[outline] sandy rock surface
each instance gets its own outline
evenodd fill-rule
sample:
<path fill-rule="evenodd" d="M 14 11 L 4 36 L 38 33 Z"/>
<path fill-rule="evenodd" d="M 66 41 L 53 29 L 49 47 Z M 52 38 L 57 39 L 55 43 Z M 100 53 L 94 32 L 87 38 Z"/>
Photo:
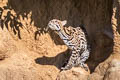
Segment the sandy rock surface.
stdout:
<path fill-rule="evenodd" d="M 21 0 L 0 0 L 0 80 L 57 80 L 112 80 L 120 80 L 120 43 L 120 0 Z M 84 26 L 88 34 L 90 43 L 92 48 L 90 56 L 86 63 L 89 68 L 89 72 L 87 72 L 83 69 L 79 67 L 77 68 L 73 68 L 69 70 L 60 72 L 60 67 L 64 65 L 65 60 L 69 58 L 69 51 L 57 34 L 50 30 L 47 33 L 45 30 L 49 21 L 54 18 L 62 20 L 67 20 L 67 26 L 71 26 L 76 27 L 82 25 Z"/>

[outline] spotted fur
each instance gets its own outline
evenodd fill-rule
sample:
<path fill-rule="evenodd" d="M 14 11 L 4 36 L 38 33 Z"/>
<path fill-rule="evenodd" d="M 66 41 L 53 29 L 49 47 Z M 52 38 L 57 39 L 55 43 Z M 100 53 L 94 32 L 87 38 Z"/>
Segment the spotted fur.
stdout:
<path fill-rule="evenodd" d="M 50 28 L 55 31 L 57 32 L 57 33 L 63 41 L 71 51 L 70 52 L 71 55 L 69 60 L 68 61 L 67 65 L 66 66 L 61 68 L 61 69 L 66 70 L 76 66 L 79 66 L 87 70 L 87 65 L 86 67 L 85 62 L 88 58 L 90 53 L 90 45 L 88 45 L 88 41 L 86 37 L 87 35 L 85 30 L 84 30 L 80 27 L 78 27 L 74 28 L 70 26 L 68 27 L 64 27 L 64 26 L 67 22 L 66 20 L 62 21 L 56 19 L 52 19 L 54 20 L 49 21 L 48 26 L 48 28 Z"/>

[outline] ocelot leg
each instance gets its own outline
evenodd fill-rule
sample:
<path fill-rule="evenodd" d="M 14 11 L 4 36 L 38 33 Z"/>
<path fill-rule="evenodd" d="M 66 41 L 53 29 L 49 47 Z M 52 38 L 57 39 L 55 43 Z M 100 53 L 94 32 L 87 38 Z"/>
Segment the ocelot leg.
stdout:
<path fill-rule="evenodd" d="M 66 66 L 61 68 L 63 70 L 67 70 L 73 67 L 74 65 L 75 67 L 75 63 L 78 57 L 79 57 L 79 53 L 76 53 L 76 51 L 72 51 L 72 53 L 68 62 Z"/>
<path fill-rule="evenodd" d="M 76 61 L 76 65 L 74 66 L 79 66 L 83 68 L 87 71 L 88 71 L 88 68 L 86 64 L 85 66 L 85 62 L 89 57 L 89 53 L 91 53 L 87 50 L 85 51 L 81 54 L 81 55 Z"/>

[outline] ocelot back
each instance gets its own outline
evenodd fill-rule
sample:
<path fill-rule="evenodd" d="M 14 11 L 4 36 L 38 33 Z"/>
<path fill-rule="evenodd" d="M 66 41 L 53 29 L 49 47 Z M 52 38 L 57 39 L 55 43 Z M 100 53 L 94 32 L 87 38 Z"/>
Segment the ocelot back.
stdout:
<path fill-rule="evenodd" d="M 88 69 L 86 65 L 85 66 L 85 62 L 88 58 L 90 53 L 90 45 L 88 45 L 88 41 L 86 37 L 87 37 L 86 31 L 84 30 L 80 27 L 78 27 L 74 28 L 70 26 L 68 27 L 64 27 L 64 26 L 67 22 L 66 20 L 62 21 L 56 19 L 52 19 L 54 20 L 49 21 L 48 26 L 48 28 L 50 28 L 55 31 L 57 32 L 57 33 L 63 41 L 68 47 L 71 51 L 70 52 L 71 55 L 69 60 L 68 61 L 67 65 L 66 66 L 61 68 L 62 70 L 66 70 L 76 66 L 79 66 L 85 69 L 86 70 Z"/>

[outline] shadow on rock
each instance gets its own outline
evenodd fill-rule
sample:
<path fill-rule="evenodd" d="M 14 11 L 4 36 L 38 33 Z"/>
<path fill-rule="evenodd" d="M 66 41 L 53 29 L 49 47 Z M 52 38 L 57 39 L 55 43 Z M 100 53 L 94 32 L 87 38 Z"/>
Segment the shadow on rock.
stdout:
<path fill-rule="evenodd" d="M 18 21 L 18 16 L 12 15 L 14 14 L 10 11 L 7 11 L 7 10 L 11 10 L 10 6 L 9 5 L 5 6 L 4 5 L 3 9 L 1 8 L 0 8 L 0 25 L 3 31 L 4 28 L 5 26 L 8 31 L 9 29 L 9 25 L 12 30 L 15 36 L 17 34 L 19 39 L 21 39 L 20 30 L 21 27 L 23 29 L 22 25 L 23 26 L 21 22 Z M 5 14 L 5 17 L 3 12 L 5 9 L 7 12 L 6 16 Z M 3 15 L 4 17 L 4 19 L 1 18 Z"/>
<path fill-rule="evenodd" d="M 67 63 L 63 63 L 67 61 L 65 60 L 68 60 L 70 56 L 71 55 L 67 53 L 69 53 L 69 50 L 65 50 L 67 51 L 60 53 L 54 57 L 47 57 L 45 56 L 37 58 L 35 60 L 36 63 L 42 65 L 53 65 L 57 67 L 59 69 Z"/>

